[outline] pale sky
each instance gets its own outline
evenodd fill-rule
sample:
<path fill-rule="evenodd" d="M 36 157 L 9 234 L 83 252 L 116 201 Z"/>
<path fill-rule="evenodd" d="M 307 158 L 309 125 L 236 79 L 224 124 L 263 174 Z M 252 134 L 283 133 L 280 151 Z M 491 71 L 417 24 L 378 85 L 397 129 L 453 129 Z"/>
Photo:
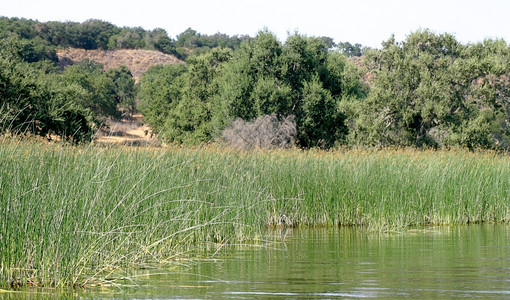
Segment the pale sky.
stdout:
<path fill-rule="evenodd" d="M 458 40 L 464 43 L 481 41 L 487 38 L 502 38 L 510 43 L 510 0 L 429 0 L 425 1 L 409 0 L 351 0 L 347 1 L 317 0 L 310 1 L 270 0 L 219 0 L 171 1 L 149 0 L 79 0 L 0 0 L 0 16 L 17 17 L 42 21 L 71 21 L 82 22 L 91 18 L 104 20 L 121 27 L 125 26 L 132 27 L 140 26 L 148 30 L 163 27 L 172 38 L 190 27 L 203 34 L 225 33 L 230 35 L 241 34 L 255 36 L 259 30 L 266 28 L 277 35 L 283 42 L 289 34 L 295 31 L 308 36 L 328 36 L 339 42 L 360 43 L 365 46 L 378 47 L 394 33 L 398 42 L 404 40 L 407 35 L 415 30 L 428 28 L 437 33 L 450 33 L 455 35 Z"/>

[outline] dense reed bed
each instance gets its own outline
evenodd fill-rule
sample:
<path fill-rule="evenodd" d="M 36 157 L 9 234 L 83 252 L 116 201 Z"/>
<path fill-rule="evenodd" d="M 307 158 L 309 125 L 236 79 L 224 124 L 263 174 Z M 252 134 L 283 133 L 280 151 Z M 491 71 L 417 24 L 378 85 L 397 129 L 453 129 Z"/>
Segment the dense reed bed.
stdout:
<path fill-rule="evenodd" d="M 30 285 L 49 286 L 79 286 L 121 278 L 123 270 L 148 264 L 168 262 L 206 243 L 246 242 L 259 239 L 266 228 L 284 226 L 358 226 L 377 231 L 398 231 L 414 225 L 435 224 L 463 224 L 473 222 L 508 222 L 510 215 L 510 157 L 493 153 L 473 153 L 465 151 L 357 150 L 323 152 L 294 150 L 241 152 L 211 146 L 199 148 L 168 148 L 69 146 L 32 141 L 21 142 L 4 138 L 0 142 L 0 285 L 5 287 Z"/>

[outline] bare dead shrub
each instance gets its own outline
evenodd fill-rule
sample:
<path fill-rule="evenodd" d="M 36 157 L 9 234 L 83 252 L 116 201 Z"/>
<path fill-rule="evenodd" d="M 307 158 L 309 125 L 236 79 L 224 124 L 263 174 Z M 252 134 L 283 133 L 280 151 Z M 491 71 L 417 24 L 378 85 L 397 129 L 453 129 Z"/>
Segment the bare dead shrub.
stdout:
<path fill-rule="evenodd" d="M 249 149 L 264 148 L 268 149 L 281 148 L 289 148 L 295 146 L 295 137 L 297 133 L 294 114 L 280 120 L 279 120 L 275 114 L 270 115 L 265 115 L 257 118 L 251 122 L 247 122 L 241 119 L 238 119 L 233 122 L 231 126 L 223 131 L 222 136 L 223 140 L 232 146 L 241 149 Z"/>

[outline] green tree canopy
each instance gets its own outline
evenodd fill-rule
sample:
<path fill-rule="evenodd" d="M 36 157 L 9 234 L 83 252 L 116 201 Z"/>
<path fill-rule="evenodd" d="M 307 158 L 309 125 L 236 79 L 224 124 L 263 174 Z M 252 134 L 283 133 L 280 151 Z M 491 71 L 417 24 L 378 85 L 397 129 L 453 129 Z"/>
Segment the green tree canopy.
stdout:
<path fill-rule="evenodd" d="M 86 91 L 77 85 L 64 85 L 57 73 L 51 73 L 24 60 L 22 56 L 23 42 L 15 39 L 1 40 L 0 56 L 0 133 L 24 133 L 28 132 L 44 136 L 57 135 L 67 140 L 71 140 L 76 142 L 88 140 L 92 137 L 92 115 L 90 111 L 80 105 L 78 99 L 85 97 Z"/>
<path fill-rule="evenodd" d="M 385 42 L 381 50 L 370 51 L 366 56 L 366 63 L 375 76 L 373 80 L 369 96 L 360 109 L 360 114 L 356 121 L 356 128 L 351 133 L 351 141 L 371 145 L 430 146 L 434 147 L 454 145 L 460 145 L 470 147 L 500 147 L 508 142 L 508 119 L 507 80 L 510 64 L 509 47 L 502 41 L 487 41 L 477 44 L 462 45 L 450 34 L 435 34 L 427 30 L 413 32 L 403 43 L 396 43 L 394 37 Z"/>
<path fill-rule="evenodd" d="M 101 64 L 85 59 L 80 62 L 66 68 L 62 76 L 62 80 L 67 84 L 77 84 L 87 91 L 88 97 L 81 99 L 81 106 L 90 110 L 94 115 L 103 120 L 109 117 L 116 118 L 120 118 L 120 113 L 117 108 L 117 101 L 115 91 L 115 85 L 112 79 L 106 75 Z"/>
<path fill-rule="evenodd" d="M 186 73 L 182 75 L 183 82 L 180 99 L 175 103 L 175 107 L 169 113 L 164 126 L 164 131 L 160 133 L 162 137 L 170 141 L 190 143 L 196 143 L 208 141 L 211 137 L 211 134 L 214 129 L 212 123 L 213 113 L 212 104 L 212 99 L 217 93 L 218 86 L 217 80 L 223 66 L 231 58 L 231 50 L 217 48 L 206 54 L 188 59 L 188 69 Z"/>
<path fill-rule="evenodd" d="M 219 120 L 231 120 L 240 118 L 248 121 L 263 115 L 276 114 L 280 119 L 293 114 L 297 125 L 297 144 L 303 147 L 329 147 L 342 139 L 346 132 L 343 122 L 343 115 L 339 109 L 339 104 L 348 95 L 358 98 L 364 96 L 363 87 L 359 73 L 354 66 L 347 68 L 350 64 L 343 56 L 335 52 L 328 51 L 328 46 L 323 38 L 307 37 L 298 34 L 290 35 L 284 45 L 269 31 L 262 31 L 251 41 L 244 43 L 240 49 L 234 53 L 232 60 L 227 63 L 222 74 L 217 104 Z M 351 76 L 345 76 L 346 70 L 354 72 Z M 317 110 L 323 110 L 320 114 Z"/>
<path fill-rule="evenodd" d="M 135 85 L 135 81 L 132 74 L 126 66 L 119 66 L 121 67 L 109 69 L 106 73 L 106 75 L 113 83 L 113 89 L 114 95 L 117 105 L 117 107 L 129 115 L 133 114 L 135 110 L 135 98 L 136 94 Z"/>
<path fill-rule="evenodd" d="M 158 128 L 159 136 L 171 141 L 196 143 L 208 141 L 218 135 L 237 118 L 247 121 L 266 115 L 273 115 L 281 119 L 293 115 L 297 125 L 298 145 L 305 147 L 329 147 L 343 139 L 346 133 L 345 117 L 338 107 L 340 102 L 364 97 L 365 89 L 358 70 L 340 54 L 336 52 L 330 52 L 323 38 L 306 37 L 298 34 L 291 35 L 283 45 L 274 34 L 263 30 L 254 39 L 243 42 L 239 50 L 233 52 L 228 50 L 215 49 L 204 55 L 189 58 L 187 71 L 179 77 L 181 84 L 181 93 L 175 93 L 170 105 L 165 103 L 166 113 L 141 102 L 146 107 L 144 113 L 166 118 L 165 124 L 161 128 L 162 119 L 152 119 L 149 124 Z M 196 35 L 190 31 L 189 36 Z M 173 86 L 169 84 L 161 86 Z"/>
<path fill-rule="evenodd" d="M 137 108 L 144 116 L 144 121 L 151 125 L 153 131 L 157 133 L 163 132 L 165 122 L 169 114 L 178 102 L 182 96 L 183 80 L 181 76 L 187 71 L 187 66 L 183 64 L 174 64 L 172 65 L 157 65 L 150 68 L 142 75 L 138 84 L 138 96 L 139 102 Z"/>

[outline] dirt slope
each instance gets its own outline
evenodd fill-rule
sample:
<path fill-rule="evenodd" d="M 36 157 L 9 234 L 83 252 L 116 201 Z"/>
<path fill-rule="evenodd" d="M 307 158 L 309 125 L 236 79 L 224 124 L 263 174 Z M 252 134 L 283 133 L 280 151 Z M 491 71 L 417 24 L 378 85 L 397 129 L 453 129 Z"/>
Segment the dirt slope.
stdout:
<path fill-rule="evenodd" d="M 100 131 L 96 141 L 100 143 L 116 143 L 130 145 L 147 145 L 158 146 L 159 144 L 157 137 L 153 135 L 150 127 L 143 123 L 142 115 L 136 114 L 130 119 L 126 119 L 119 121 L 109 121 L 108 123 L 109 129 Z"/>
<path fill-rule="evenodd" d="M 68 48 L 66 49 L 57 51 L 60 65 L 64 67 L 80 61 L 86 58 L 93 60 L 104 65 L 106 70 L 124 65 L 128 67 L 136 81 L 138 81 L 141 75 L 150 67 L 159 64 L 165 65 L 169 64 L 184 63 L 174 56 L 156 51 L 137 49 L 105 50 L 88 50 L 72 48 Z"/>

